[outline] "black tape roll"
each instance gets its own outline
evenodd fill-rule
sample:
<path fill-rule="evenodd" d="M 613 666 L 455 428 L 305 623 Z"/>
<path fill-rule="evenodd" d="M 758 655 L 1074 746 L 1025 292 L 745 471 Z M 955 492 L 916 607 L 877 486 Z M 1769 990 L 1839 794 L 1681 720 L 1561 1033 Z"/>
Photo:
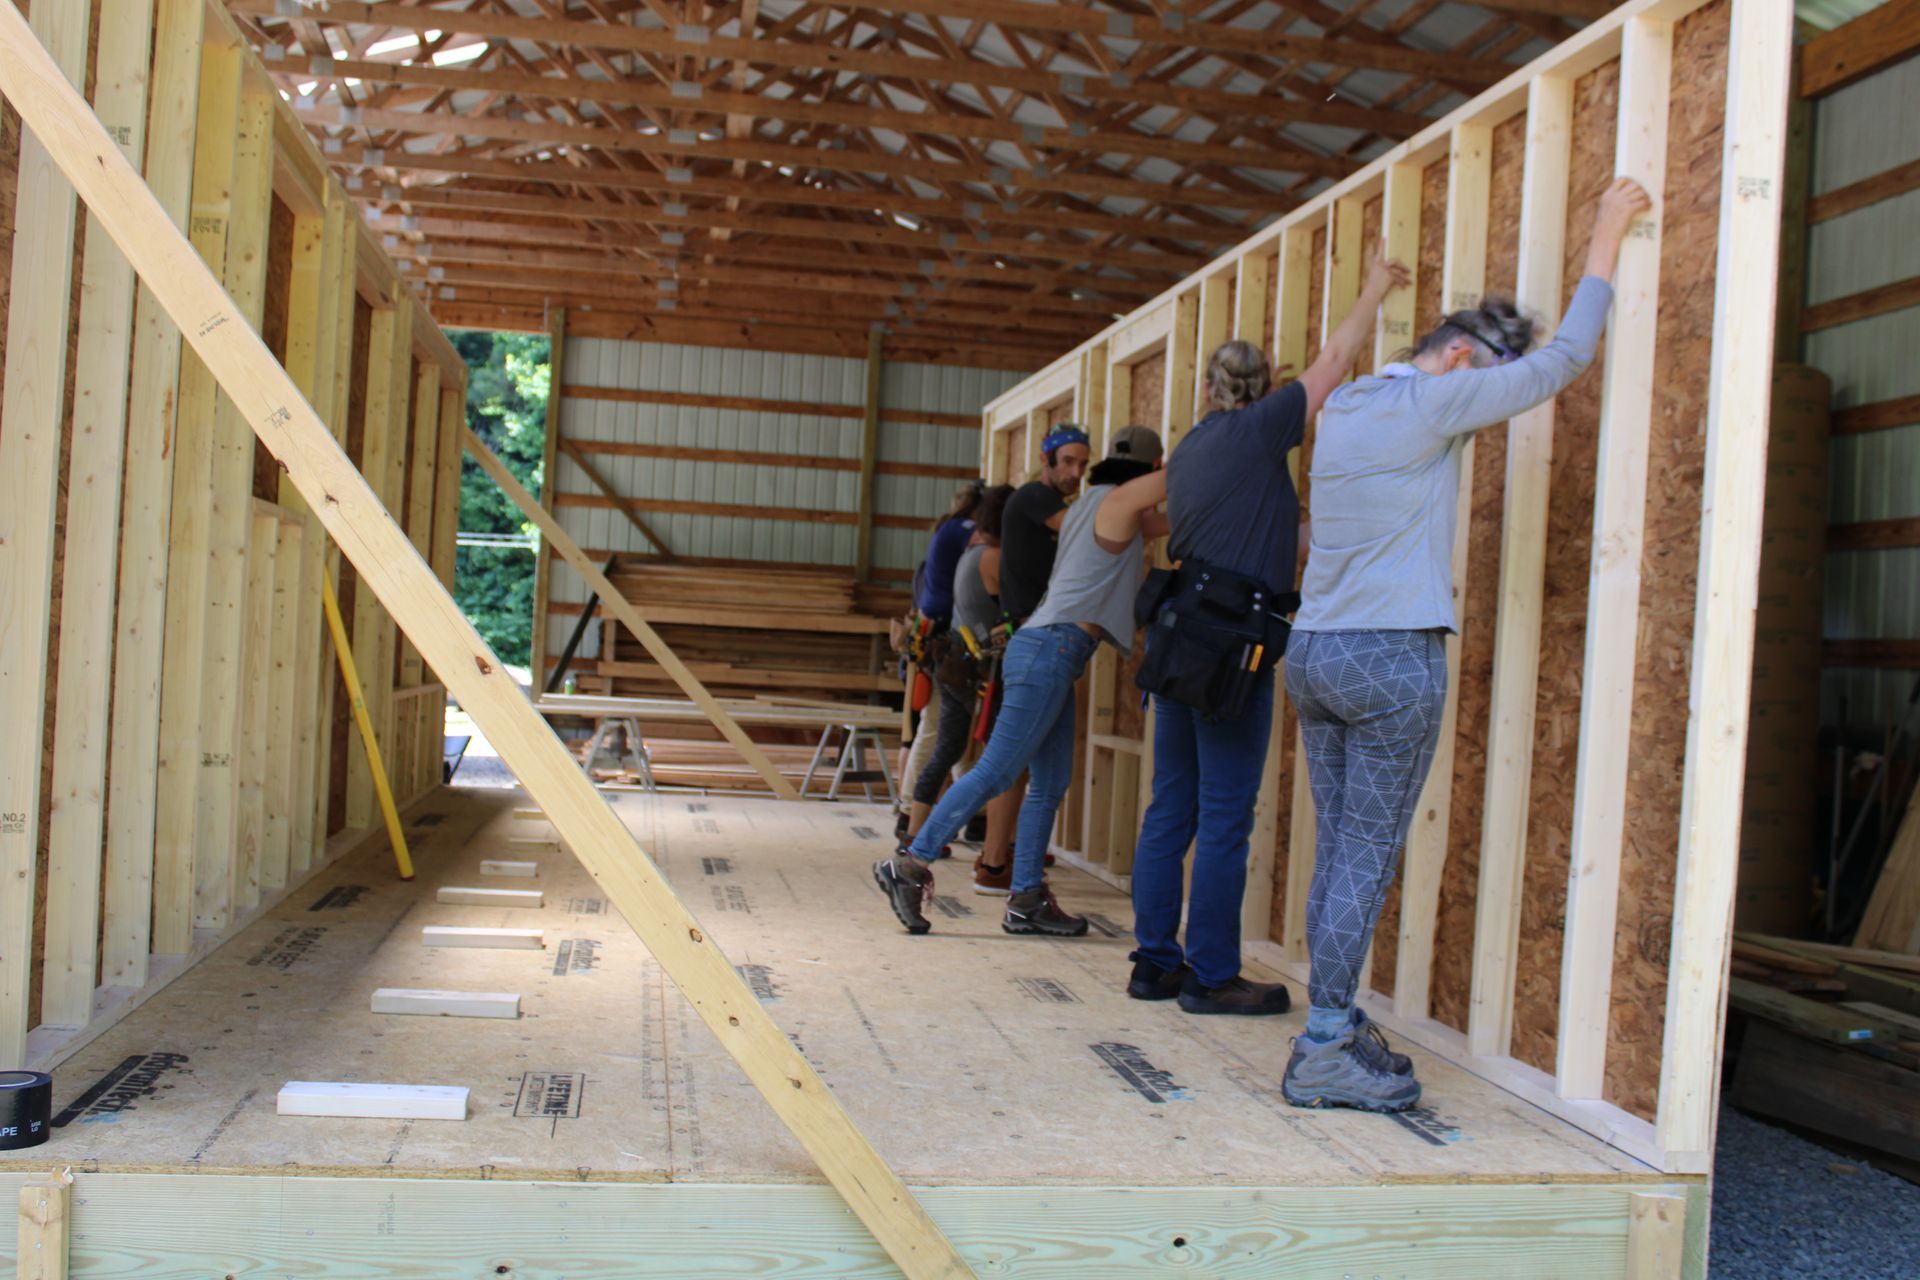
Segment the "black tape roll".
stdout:
<path fill-rule="evenodd" d="M 37 1146 L 47 1141 L 51 1130 L 52 1077 L 42 1072 L 28 1071 L 0 1071 L 0 1150 L 15 1150 Z"/>

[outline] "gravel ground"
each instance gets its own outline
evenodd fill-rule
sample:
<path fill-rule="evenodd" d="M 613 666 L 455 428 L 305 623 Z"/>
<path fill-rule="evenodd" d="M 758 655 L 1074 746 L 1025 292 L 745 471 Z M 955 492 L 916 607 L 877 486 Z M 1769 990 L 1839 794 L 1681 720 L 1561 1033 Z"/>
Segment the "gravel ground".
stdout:
<path fill-rule="evenodd" d="M 1722 1109 L 1718 1139 L 1709 1260 L 1712 1280 L 1913 1280 L 1920 1275 L 1920 1187 L 1727 1107 Z"/>

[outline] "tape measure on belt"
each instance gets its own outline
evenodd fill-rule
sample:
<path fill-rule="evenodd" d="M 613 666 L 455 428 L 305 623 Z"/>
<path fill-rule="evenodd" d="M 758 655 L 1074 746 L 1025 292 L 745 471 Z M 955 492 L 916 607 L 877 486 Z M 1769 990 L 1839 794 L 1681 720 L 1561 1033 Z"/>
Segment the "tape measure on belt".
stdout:
<path fill-rule="evenodd" d="M 48 1140 L 51 1128 L 52 1076 L 42 1072 L 19 1070 L 0 1071 L 0 1150 L 16 1150 L 40 1145 Z"/>

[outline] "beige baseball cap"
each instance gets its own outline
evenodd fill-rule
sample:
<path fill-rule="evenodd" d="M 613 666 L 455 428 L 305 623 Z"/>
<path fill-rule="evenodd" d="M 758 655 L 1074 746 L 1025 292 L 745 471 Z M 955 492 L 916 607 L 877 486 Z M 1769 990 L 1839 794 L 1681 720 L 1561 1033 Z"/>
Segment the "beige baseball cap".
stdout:
<path fill-rule="evenodd" d="M 1129 425 L 1116 431 L 1109 442 L 1107 456 L 1151 464 L 1157 464 L 1164 454 L 1163 443 L 1158 433 L 1142 425 Z"/>

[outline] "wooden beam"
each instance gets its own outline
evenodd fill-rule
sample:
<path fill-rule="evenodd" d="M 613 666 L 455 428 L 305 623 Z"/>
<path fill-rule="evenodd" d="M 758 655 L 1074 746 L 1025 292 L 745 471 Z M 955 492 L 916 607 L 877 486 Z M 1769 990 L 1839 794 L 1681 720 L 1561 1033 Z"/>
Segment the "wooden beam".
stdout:
<path fill-rule="evenodd" d="M 701 56 L 751 64 L 1002 87 L 1038 94 L 1063 94 L 1197 108 L 1198 97 L 1168 93 L 1161 97 L 1121 96 L 1133 83 L 1102 85 L 1101 77 L 1043 72 L 987 64 L 975 59 L 935 58 L 789 41 L 714 36 L 702 27 Z M 1359 68 L 1378 67 L 1481 87 L 1497 82 L 1510 68 L 1497 61 L 1423 52 L 1400 45 L 1265 33 L 1223 24 L 1182 23 L 1177 29 L 1147 17 L 1121 15 L 1132 30 L 1153 31 L 1152 43 L 1181 45 L 1199 39 L 1233 52 Z M 432 14 L 394 3 L 368 4 L 331 0 L 327 8 L 302 15 L 303 19 L 334 25 L 368 25 L 410 31 L 441 30 L 495 39 L 519 39 L 557 45 L 672 56 L 685 53 L 676 30 L 644 29 L 619 24 L 522 17 L 475 11 Z M 1094 22 L 1104 35 L 1109 15 L 1099 10 L 1061 15 L 1056 5 L 1024 5 L 1035 22 Z M 274 0 L 228 0 L 235 13 L 278 16 Z M 969 0 L 955 14 L 972 20 L 981 18 Z M 1237 106 L 1242 113 L 1258 115 L 1259 107 Z M 1220 102 L 1254 95 L 1218 95 Z"/>
<path fill-rule="evenodd" d="M 882 129 L 904 134 L 1010 142 L 1055 150 L 1165 158 L 1187 163 L 1209 162 L 1233 167 L 1282 168 L 1323 175 L 1330 165 L 1347 172 L 1354 166 L 1305 149 L 1194 143 L 1132 129 L 1028 125 L 1005 117 L 896 110 L 864 104 L 711 89 L 697 81 L 679 81 L 671 85 L 508 72 L 495 69 L 439 68 L 370 61 L 273 59 L 266 65 L 289 83 L 350 78 L 377 84 L 425 86 L 439 90 L 476 90 L 492 94 L 557 98 L 572 102 L 619 103 L 689 115 L 748 114 L 755 118 L 865 130 Z M 1421 127 L 1403 113 L 1376 112 L 1342 103 L 1338 114 L 1387 126 L 1392 136 L 1403 136 Z M 1311 120 L 1311 105 L 1283 101 L 1272 110 L 1302 120 Z M 310 96 L 296 99 L 296 114 L 314 110 Z M 665 137 L 655 137 L 663 149 L 672 144 Z M 450 123 L 463 117 L 446 113 Z"/>
<path fill-rule="evenodd" d="M 63 1174 L 50 1179 L 29 1181 L 20 1186 L 18 1194 L 18 1220 L 15 1255 L 17 1280 L 67 1280 L 69 1273 L 70 1212 L 72 1195 L 71 1176 Z"/>
<path fill-rule="evenodd" d="M 1915 160 L 1814 197 L 1807 202 L 1806 219 L 1809 225 L 1818 224 L 1899 196 L 1920 188 L 1920 160 Z"/>
<path fill-rule="evenodd" d="M 430 558 L 435 471 L 439 440 L 438 417 L 441 406 L 440 389 L 442 370 L 435 361 L 423 361 L 417 370 L 413 404 L 414 421 L 411 470 L 407 500 L 407 527 L 410 538 L 423 558 Z M 421 659 L 416 649 L 403 639 L 398 683 L 408 688 L 421 682 Z"/>
<path fill-rule="evenodd" d="M 860 459 L 809 455 L 786 455 L 775 452 L 716 449 L 687 446 L 646 444 L 601 440 L 580 440 L 569 438 L 562 443 L 563 450 L 589 456 L 597 454 L 628 457 L 698 461 L 732 465 L 780 467 L 801 470 L 856 472 L 860 471 Z M 932 464 L 881 462 L 874 467 L 877 475 L 913 476 L 964 481 L 980 474 L 974 467 Z"/>
<path fill-rule="evenodd" d="M 549 395 L 545 409 L 543 455 L 539 504 L 549 513 L 555 510 L 558 485 L 558 449 L 562 431 L 562 396 L 553 393 L 553 389 L 564 387 L 566 374 L 565 354 L 568 314 L 564 307 L 549 312 L 546 328 L 550 346 L 549 367 Z M 537 673 L 544 669 L 547 651 L 548 610 L 552 588 L 552 549 L 543 538 L 536 551 L 536 576 L 531 651 L 532 670 Z"/>
<path fill-rule="evenodd" d="M 121 552 L 115 625 L 113 710 L 108 772 L 109 800 L 100 982 L 137 989 L 146 985 L 153 934 L 163 640 L 165 630 L 177 407 L 182 367 L 179 330 L 151 293 L 141 288 L 136 298 L 121 520 Z M 190 208 L 205 7 L 201 0 L 154 0 L 153 46 L 145 173 L 154 197 L 177 228 L 185 228 Z"/>
<path fill-rule="evenodd" d="M 560 438 L 558 444 L 561 451 L 585 474 L 588 479 L 667 560 L 675 559 L 673 551 L 651 528 L 640 514 L 637 506 L 618 492 L 593 463 L 582 445 L 573 439 Z M 556 476 L 554 499 L 559 498 Z M 555 504 L 549 502 L 549 510 Z"/>
<path fill-rule="evenodd" d="M 1494 889 L 1505 900 L 1518 904 L 1524 872 L 1536 722 L 1540 641 L 1544 604 L 1548 509 L 1556 401 L 1551 399 L 1513 418 L 1509 425 L 1489 713 L 1480 856 L 1482 894 Z M 1556 315 L 1560 310 L 1572 139 L 1572 80 L 1545 75 L 1530 84 L 1522 172 L 1522 201 L 1517 268 L 1517 301 L 1530 315 Z M 1488 971 L 1488 1043 L 1511 1042 L 1510 1018 L 1503 1033 L 1497 1005 L 1512 998 L 1510 972 L 1518 944 L 1518 912 L 1504 906 L 1493 925 L 1515 927 L 1501 936 L 1500 969 Z"/>
<path fill-rule="evenodd" d="M 840 208 L 859 217 L 815 220 L 809 233 L 792 226 L 809 221 L 784 216 L 777 225 L 797 236 L 832 238 L 828 228 L 839 228 L 873 244 L 896 244 L 905 248 L 940 248 L 942 237 L 962 233 L 975 244 L 992 244 L 976 237 L 979 226 L 1013 226 L 1019 230 L 1068 230 L 1104 236 L 1131 236 L 1229 246 L 1247 237 L 1244 226 L 1134 219 L 1062 209 L 1037 209 L 982 200 L 928 200 L 883 192 L 731 182 L 711 191 L 703 174 L 688 182 L 617 186 L 613 190 L 657 190 L 675 197 L 661 203 L 583 203 L 567 196 L 537 196 L 469 186 L 405 186 L 369 200 L 370 205 L 395 205 L 411 218 L 430 210 L 456 216 L 477 213 L 521 213 L 559 217 L 575 225 L 608 226 L 630 223 L 672 231 L 677 226 L 736 229 L 736 215 L 699 202 L 722 192 L 733 202 L 750 199 L 761 205 Z M 577 169 L 556 172 L 551 165 L 517 165 L 508 161 L 473 161 L 502 166 L 475 177 L 511 177 L 518 182 L 565 182 Z M 918 233 L 892 222 L 871 221 L 877 201 L 891 215 L 902 213 L 946 223 Z M 412 154 L 387 155 L 385 168 L 399 175 L 421 173 Z M 626 169 L 590 170 L 577 186 L 595 186 L 594 173 L 610 178 L 644 177 Z M 978 276 L 995 279 L 993 263 L 987 263 Z M 1074 245 L 1064 241 L 1054 251 L 1067 255 Z M 1036 241 L 1022 246 L 1028 254 L 1040 250 Z M 807 257 L 808 264 L 838 260 Z M 1126 280 L 1105 280 L 1111 286 L 1124 286 Z"/>
<path fill-rule="evenodd" d="M 877 326 L 870 330 L 866 362 L 866 391 L 859 462 L 855 564 L 855 576 L 863 580 L 870 577 L 872 566 L 872 531 L 875 523 L 874 500 L 875 467 L 877 462 L 882 380 L 882 329 Z"/>
<path fill-rule="evenodd" d="M 1920 275 L 1882 285 L 1804 308 L 1801 314 L 1801 330 L 1809 333 L 1886 314 L 1920 305 Z"/>
<path fill-rule="evenodd" d="M 1902 670 L 1920 670 L 1920 638 L 1900 639 L 1829 639 L 1822 642 L 1821 666 L 1831 668 L 1843 667 Z"/>
<path fill-rule="evenodd" d="M 1662 1192 L 1634 1192 L 1630 1196 L 1626 1257 L 1625 1280 L 1680 1280 L 1686 1273 L 1686 1200 L 1684 1196 Z"/>
<path fill-rule="evenodd" d="M 1383 302 L 1375 329 L 1373 368 L 1376 372 L 1415 340 L 1413 331 L 1418 293 L 1417 277 L 1419 253 L 1422 167 L 1410 161 L 1388 167 L 1382 198 L 1381 231 L 1386 257 L 1404 263 L 1416 276 L 1416 283 L 1388 295 Z M 1368 253 L 1374 246 L 1365 246 Z"/>
<path fill-rule="evenodd" d="M 1800 95 L 1813 99 L 1828 94 L 1920 53 L 1920 0 L 1890 0 L 1886 3 L 1867 10 L 1857 18 L 1810 41 L 1799 53 Z"/>
<path fill-rule="evenodd" d="M 267 880 L 266 821 L 266 731 L 271 692 L 268 652 L 271 646 L 278 544 L 278 508 L 254 502 L 249 513 L 250 533 L 247 543 L 247 573 L 243 603 L 241 645 L 236 684 L 238 725 L 234 770 L 236 784 L 235 841 L 229 900 L 236 916 L 259 904 Z"/>
<path fill-rule="evenodd" d="M 794 788 L 654 630 L 641 613 L 604 575 L 564 530 L 552 513 L 537 503 L 492 451 L 467 427 L 462 436 L 462 444 L 520 511 L 539 526 L 544 541 L 581 576 L 588 588 L 614 616 L 638 638 L 647 651 L 684 693 L 706 711 L 715 728 L 732 744 L 781 799 L 800 799 Z M 437 669 L 453 690 L 458 688 L 444 670 Z"/>
<path fill-rule="evenodd" d="M 41 1022 L 48 1025 L 82 1026 L 92 1019 L 104 878 L 108 746 L 121 493 L 126 436 L 135 279 L 131 268 L 103 232 L 89 235 L 83 261 L 75 361 L 75 387 L 70 452 L 65 546 L 62 555 L 61 625 L 48 851 Z M 151 3 L 136 3 L 101 26 L 95 60 L 95 112 L 117 123 L 130 164 L 142 163 L 153 11 Z"/>
<path fill-rule="evenodd" d="M 311 829 L 301 830 L 301 817 L 311 819 L 312 809 L 301 787 L 311 776 L 311 763 L 300 758 L 297 735 L 286 731 L 304 709 L 299 696 L 302 684 L 300 665 L 309 648 L 300 644 L 299 629 L 304 598 L 318 594 L 317 584 L 309 575 L 320 563 L 318 556 L 309 556 L 308 520 L 303 516 L 274 519 L 273 590 L 266 667 L 267 689 L 256 691 L 255 715 L 268 717 L 254 729 L 266 739 L 262 799 L 264 818 L 260 882 L 265 890 L 284 887 L 294 872 L 294 849 L 301 839 L 311 840 Z M 316 663 L 322 658 L 318 645 L 310 649 Z"/>
<path fill-rule="evenodd" d="M 201 674 L 200 762 L 196 830 L 194 923 L 199 928 L 226 928 L 248 887 L 241 878 L 242 860 L 254 852 L 241 847 L 238 819 L 241 778 L 256 766 L 242 746 L 245 637 L 248 617 L 249 551 L 253 517 L 252 483 L 255 441 L 229 397 L 217 398 L 213 429 L 207 531 L 206 618 Z M 235 140 L 224 276 L 226 287 L 250 325 L 258 332 L 264 307 L 271 200 L 272 146 L 272 94 L 243 88 Z"/>
<path fill-rule="evenodd" d="M 191 949 L 194 923 L 201 756 L 202 679 L 206 643 L 212 462 L 218 385 L 202 363 L 190 352 L 182 354 L 174 455 L 172 517 L 168 532 L 169 565 L 161 691 L 152 947 L 156 954 L 184 954 Z M 208 41 L 201 50 L 190 229 L 194 248 L 208 268 L 224 275 L 240 108 L 241 50 L 237 44 Z"/>
<path fill-rule="evenodd" d="M 1654 201 L 1653 212 L 1635 221 L 1621 252 L 1604 360 L 1590 579 L 1557 1043 L 1556 1088 L 1567 1098 L 1598 1099 L 1603 1096 L 1631 738 L 1630 710 L 1635 683 L 1649 438 L 1653 409 L 1660 266 L 1660 220 L 1664 189 L 1672 57 L 1672 23 L 1642 15 L 1624 26 L 1615 170 L 1640 181 Z M 1771 271 L 1754 272 L 1767 278 L 1770 316 Z"/>
<path fill-rule="evenodd" d="M 1210 407 L 1205 375 L 1208 360 L 1214 350 L 1227 341 L 1234 330 L 1231 303 L 1238 297 L 1234 293 L 1235 274 L 1231 273 L 1207 275 L 1201 282 L 1195 330 L 1195 343 L 1191 356 L 1191 400 L 1187 420 L 1188 426 L 1205 417 Z"/>
<path fill-rule="evenodd" d="M 1268 939 L 1272 924 L 1271 911 L 1278 833 L 1279 760 L 1284 750 L 1285 694 L 1277 662 L 1272 677 L 1275 687 L 1266 754 L 1267 761 L 1256 796 L 1245 886 L 1241 910 L 1241 934 L 1256 940 Z M 1235 270 L 1233 338 L 1262 347 L 1268 312 L 1274 301 L 1272 271 L 1267 256 L 1247 255 L 1240 257 Z"/>
<path fill-rule="evenodd" d="M 24 1064 L 33 956 L 38 848 L 43 824 L 40 799 L 51 598 L 56 547 L 57 484 L 62 447 L 70 290 L 76 214 L 75 197 L 44 140 L 32 135 L 21 137 L 7 319 L 8 340 L 0 413 L 0 569 L 0 673 L 0 715 L 13 729 L 0 735 L 0 879 L 8 888 L 0 898 L 0 1062 Z M 33 46 L 44 70 L 68 90 L 84 81 L 90 22 L 88 5 L 36 5 L 31 32 L 15 8 L 6 15 Z"/>
<path fill-rule="evenodd" d="M 440 442 L 438 446 L 434 520 L 434 548 L 430 561 L 436 576 L 448 591 L 454 587 L 461 465 L 459 430 L 465 421 L 465 378 L 456 385 L 447 387 L 443 380 L 442 403 L 439 420 Z"/>
<path fill-rule="evenodd" d="M 1834 410 L 1830 425 L 1831 435 L 1850 435 L 1890 429 L 1920 423 L 1920 395 L 1912 395 Z"/>
<path fill-rule="evenodd" d="M 1908 518 L 1865 521 L 1831 525 L 1827 532 L 1827 550 L 1832 551 L 1878 550 L 1920 546 L 1920 518 Z"/>
<path fill-rule="evenodd" d="M 1166 451 L 1170 454 L 1195 420 L 1195 387 L 1197 376 L 1195 353 L 1199 339 L 1200 289 L 1190 288 L 1175 297 L 1171 329 L 1167 342 L 1163 376 L 1162 435 Z"/>
<path fill-rule="evenodd" d="M 1312 231 L 1295 227 L 1283 232 L 1279 239 L 1276 278 L 1273 282 L 1275 317 L 1272 361 L 1276 380 L 1289 376 L 1297 378 L 1305 369 L 1310 316 L 1311 278 L 1318 266 L 1312 260 Z M 1300 959 L 1306 958 L 1305 905 L 1315 860 L 1314 814 L 1300 734 L 1296 724 L 1286 784 L 1290 788 L 1284 909 L 1275 935 L 1287 955 Z M 1298 485 L 1301 453 L 1298 447 L 1289 454 L 1288 463 L 1294 483 Z M 1277 737 L 1284 742 L 1286 717 L 1283 704 L 1276 698 Z M 1279 786 L 1277 754 L 1268 769 L 1275 774 L 1276 805 Z M 1283 685 L 1284 657 L 1275 679 Z"/>
<path fill-rule="evenodd" d="M 320 672 L 325 660 L 320 641 L 319 577 L 325 570 L 325 540 L 316 527 L 302 520 L 297 548 L 280 547 L 280 556 L 299 558 L 298 577 L 281 577 L 291 611 L 282 652 L 276 639 L 276 661 L 290 665 L 293 679 L 283 692 L 275 746 L 288 752 L 287 778 L 274 784 L 285 789 L 278 802 L 288 821 L 288 874 L 307 868 L 320 820 L 313 792 L 324 792 L 316 776 L 321 737 Z M 331 308 L 338 303 L 337 290 L 328 287 L 328 236 L 333 224 L 324 208 L 320 214 L 295 217 L 287 301 L 285 370 L 317 410 L 331 394 L 332 334 Z M 276 500 L 291 513 L 302 516 L 307 508 L 289 479 L 281 475 Z M 275 797 L 269 796 L 269 819 L 274 817 Z M 330 704 L 323 715 L 331 722 Z"/>
<path fill-rule="evenodd" d="M 405 437 L 407 396 L 401 390 L 410 385 L 410 368 L 405 376 L 395 366 L 410 363 L 410 298 L 402 296 L 397 307 L 377 308 L 371 314 L 364 381 L 364 420 L 361 471 L 388 512 L 396 509 L 393 460 Z M 349 641 L 362 680 L 368 713 L 383 757 L 394 754 L 390 722 L 392 680 L 384 662 L 392 640 L 387 612 L 373 593 L 355 591 Z M 377 819 L 377 788 L 368 753 L 349 751 L 346 823 L 351 828 L 371 826 Z"/>
<path fill-rule="evenodd" d="M 310 129 L 361 128 L 390 133 L 531 143 L 544 147 L 589 147 L 612 153 L 754 163 L 797 169 L 884 175 L 930 182 L 951 181 L 979 183 L 1012 190 L 1133 198 L 1157 203 L 1187 192 L 1181 203 L 1204 203 L 1194 189 L 1105 174 L 1061 171 L 1042 163 L 1025 170 L 961 160 L 928 161 L 909 154 L 781 143 L 755 139 L 707 139 L 688 129 L 646 134 L 609 127 L 370 107 L 310 107 L 295 109 Z M 1352 172 L 1357 164 L 1342 158 L 1227 147 L 1204 149 L 1210 162 L 1338 180 Z M 1288 198 L 1276 195 L 1271 203 L 1285 206 Z"/>
<path fill-rule="evenodd" d="M 567 844 L 595 876 L 656 959 L 896 1263 L 911 1277 L 965 1277 L 969 1270 L 906 1188 L 839 1108 L 804 1057 L 766 1013 L 718 947 L 700 930 L 614 812 L 605 804 L 431 574 L 288 378 L 139 180 L 16 10 L 0 5 L 0 88 L 34 131 L 71 167 L 68 174 L 118 243 L 195 344 L 360 572 L 363 582 L 401 616 L 429 661 L 520 775 Z M 467 445 L 487 453 L 469 431 Z"/>

